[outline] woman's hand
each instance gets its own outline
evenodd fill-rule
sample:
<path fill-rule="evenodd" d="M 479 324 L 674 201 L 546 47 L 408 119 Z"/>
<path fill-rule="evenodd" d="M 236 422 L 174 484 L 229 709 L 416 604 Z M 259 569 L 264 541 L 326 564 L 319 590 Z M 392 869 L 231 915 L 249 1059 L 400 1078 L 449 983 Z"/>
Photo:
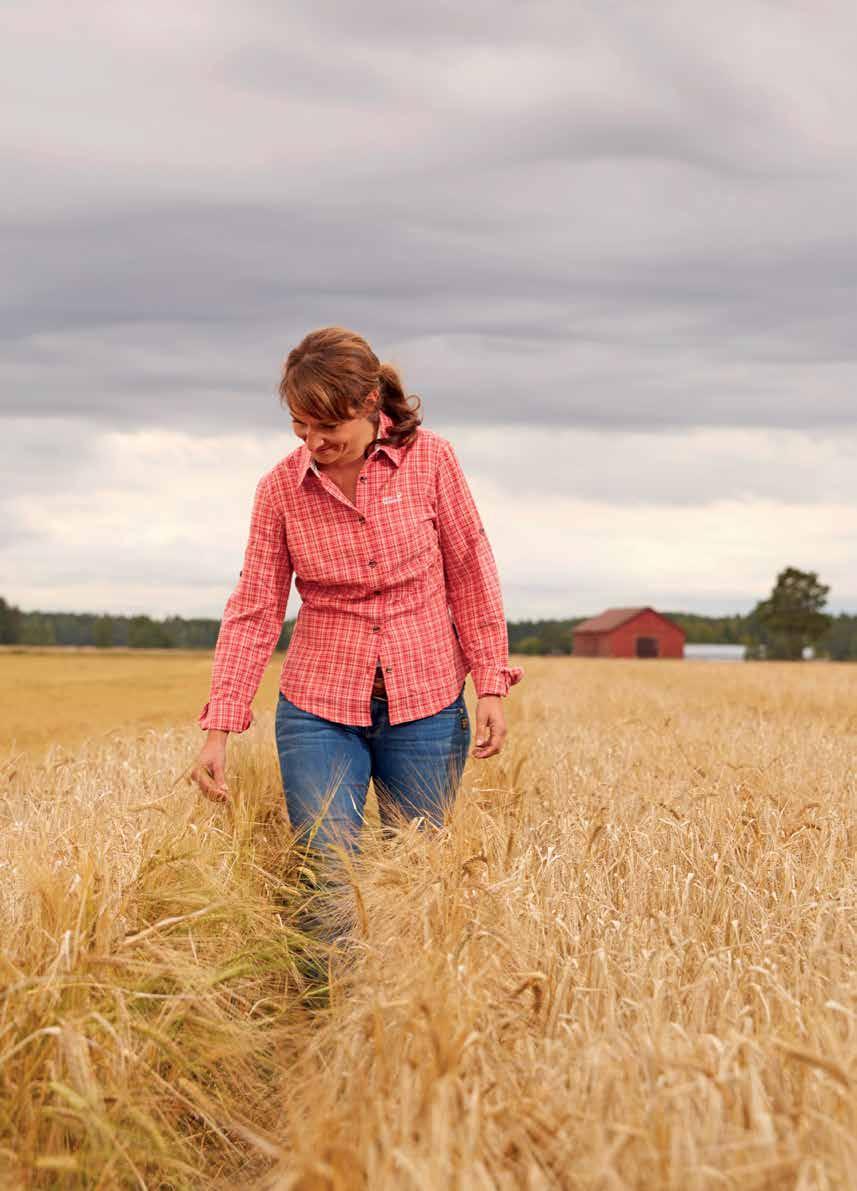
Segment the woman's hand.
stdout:
<path fill-rule="evenodd" d="M 507 734 L 501 697 L 497 695 L 486 695 L 478 698 L 476 710 L 475 746 L 472 750 L 472 756 L 481 759 L 500 753 Z"/>
<path fill-rule="evenodd" d="M 199 787 L 204 796 L 215 802 L 225 802 L 230 797 L 225 778 L 226 744 L 229 732 L 211 729 L 208 733 L 208 737 L 198 756 L 190 777 Z"/>

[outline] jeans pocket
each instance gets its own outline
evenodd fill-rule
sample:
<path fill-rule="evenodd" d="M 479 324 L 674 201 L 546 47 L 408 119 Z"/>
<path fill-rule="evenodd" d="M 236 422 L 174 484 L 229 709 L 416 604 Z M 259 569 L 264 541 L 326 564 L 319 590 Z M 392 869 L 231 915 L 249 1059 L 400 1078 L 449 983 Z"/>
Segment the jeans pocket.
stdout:
<path fill-rule="evenodd" d="M 457 730 L 466 733 L 470 727 L 468 714 L 464 696 L 464 685 L 454 700 L 433 714 L 433 718 L 451 725 L 455 724 Z"/>
<path fill-rule="evenodd" d="M 464 686 L 463 686 L 457 697 L 451 705 L 452 709 L 458 718 L 460 728 L 463 732 L 467 732 L 470 728 L 467 708 L 464 696 Z"/>

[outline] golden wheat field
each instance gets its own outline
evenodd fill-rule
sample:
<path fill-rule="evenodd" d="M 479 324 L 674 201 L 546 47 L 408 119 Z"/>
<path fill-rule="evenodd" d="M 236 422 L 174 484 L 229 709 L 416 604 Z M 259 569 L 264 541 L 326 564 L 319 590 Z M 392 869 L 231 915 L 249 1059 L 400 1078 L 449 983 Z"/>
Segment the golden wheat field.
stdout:
<path fill-rule="evenodd" d="M 455 812 L 440 832 L 409 825 L 382 842 L 373 831 L 329 912 L 354 916 L 349 960 L 329 966 L 329 996 L 311 1000 L 313 946 L 297 928 L 299 857 L 291 845 L 273 742 L 272 685 L 257 701 L 258 724 L 230 743 L 231 807 L 202 802 L 182 779 L 203 738 L 192 722 L 206 691 L 207 657 L 189 682 L 182 658 L 148 658 L 149 679 L 167 693 L 172 722 L 148 726 L 152 694 L 138 682 L 139 728 L 123 692 L 82 739 L 70 659 L 53 658 L 53 678 L 78 726 L 74 744 L 12 749 L 0 766 L 0 1005 L 0 1187 L 9 1188 L 256 1188 L 260 1191 L 595 1189 L 846 1188 L 857 1186 L 857 668 L 847 666 L 523 659 L 527 675 L 505 704 L 511 735 L 502 756 L 468 764 Z M 63 716 L 53 704 L 43 711 L 61 737 Z"/>
<path fill-rule="evenodd" d="M 203 651 L 28 647 L 0 647 L 0 758 L 11 752 L 39 753 L 54 743 L 71 748 L 84 739 L 106 741 L 110 738 L 154 728 L 167 729 L 194 720 L 207 698 L 211 669 L 211 655 Z M 275 656 L 267 670 L 255 704 L 260 707 L 275 700 L 281 655 Z"/>

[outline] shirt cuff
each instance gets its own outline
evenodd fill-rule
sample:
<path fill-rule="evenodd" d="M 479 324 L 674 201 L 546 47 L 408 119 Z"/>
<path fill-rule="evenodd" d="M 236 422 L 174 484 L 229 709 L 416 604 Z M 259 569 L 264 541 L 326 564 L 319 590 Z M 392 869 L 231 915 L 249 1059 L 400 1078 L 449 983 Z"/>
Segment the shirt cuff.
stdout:
<path fill-rule="evenodd" d="M 244 731 L 256 720 L 252 710 L 245 704 L 230 699 L 213 699 L 206 703 L 196 721 L 202 730 L 222 730 L 239 733 Z"/>
<path fill-rule="evenodd" d="M 492 664 L 478 664 L 472 668 L 472 676 L 478 698 L 487 695 L 507 696 L 511 686 L 521 681 L 524 671 L 522 667 L 499 666 Z"/>

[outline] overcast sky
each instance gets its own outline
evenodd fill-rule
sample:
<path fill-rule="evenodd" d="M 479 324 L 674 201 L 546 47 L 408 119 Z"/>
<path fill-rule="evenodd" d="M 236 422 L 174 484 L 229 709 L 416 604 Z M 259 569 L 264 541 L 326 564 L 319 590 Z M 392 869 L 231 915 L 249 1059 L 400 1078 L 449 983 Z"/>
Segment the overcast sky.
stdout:
<path fill-rule="evenodd" d="M 627 603 L 712 612 L 750 609 L 787 564 L 820 571 L 835 609 L 857 610 L 857 18 L 853 0 L 639 3 L 629 0 L 427 3 L 114 1 L 76 5 L 30 0 L 2 5 L 2 359 L 0 363 L 0 593 L 25 608 L 219 616 L 239 570 L 256 480 L 298 444 L 275 395 L 282 359 L 309 329 L 336 322 L 360 331 L 424 401 L 424 423 L 454 441 L 498 559 L 510 618 L 575 615 Z"/>

